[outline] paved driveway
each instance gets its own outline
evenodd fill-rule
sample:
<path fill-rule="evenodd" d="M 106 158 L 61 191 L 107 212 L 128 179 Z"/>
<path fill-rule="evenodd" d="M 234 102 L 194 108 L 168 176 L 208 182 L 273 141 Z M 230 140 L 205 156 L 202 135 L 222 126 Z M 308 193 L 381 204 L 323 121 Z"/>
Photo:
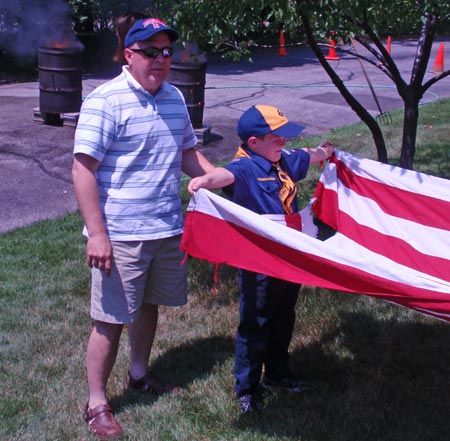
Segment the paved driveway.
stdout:
<path fill-rule="evenodd" d="M 270 104 L 280 107 L 289 118 L 307 127 L 302 137 L 325 132 L 329 129 L 358 122 L 358 118 L 342 99 L 309 49 L 305 47 L 287 48 L 288 56 L 278 56 L 276 50 L 266 49 L 255 54 L 253 63 L 246 61 L 237 63 L 209 59 L 206 80 L 204 124 L 211 128 L 211 142 L 199 148 L 212 161 L 229 161 L 239 142 L 235 129 L 236 121 L 244 110 L 254 104 Z M 0 233 L 27 225 L 38 220 L 56 217 L 76 209 L 76 202 L 70 175 L 74 132 L 74 127 L 58 127 L 41 124 L 33 120 L 33 112 L 38 106 L 40 85 L 36 82 L 0 86 L 0 168 Z M 332 62 L 334 67 L 357 96 L 375 116 L 379 112 L 357 61 L 346 56 Z M 403 106 L 393 87 L 384 75 L 371 68 L 367 69 L 383 111 L 389 111 Z M 415 52 L 415 42 L 404 41 L 399 43 L 393 41 L 392 52 L 402 73 L 408 78 Z M 430 101 L 450 95 L 450 79 L 447 78 L 436 85 L 424 99 Z M 86 75 L 83 81 L 83 95 L 87 94 L 109 77 L 98 78 Z"/>

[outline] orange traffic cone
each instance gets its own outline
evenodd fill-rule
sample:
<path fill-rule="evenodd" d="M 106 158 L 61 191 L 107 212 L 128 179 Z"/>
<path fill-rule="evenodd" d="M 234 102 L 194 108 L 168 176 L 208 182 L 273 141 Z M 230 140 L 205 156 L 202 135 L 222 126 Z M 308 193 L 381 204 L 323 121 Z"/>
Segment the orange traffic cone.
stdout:
<path fill-rule="evenodd" d="M 434 66 L 433 71 L 435 73 L 442 73 L 444 70 L 444 43 L 441 42 L 439 47 Z"/>
<path fill-rule="evenodd" d="M 331 37 L 330 42 L 331 46 L 330 48 L 327 56 L 325 56 L 325 59 L 330 60 L 340 60 L 340 58 L 341 57 L 337 56 L 335 48 L 336 48 L 336 44 L 334 40 Z"/>
<path fill-rule="evenodd" d="M 279 47 L 277 55 L 282 56 L 286 56 L 287 54 L 287 52 L 285 46 L 285 39 L 283 30 L 281 28 L 279 36 Z"/>
<path fill-rule="evenodd" d="M 386 50 L 390 56 L 391 54 L 391 36 L 388 36 L 386 47 Z"/>
<path fill-rule="evenodd" d="M 391 38 L 389 35 L 388 37 L 385 49 L 386 49 L 387 53 L 391 56 Z M 384 63 L 380 61 L 380 62 L 377 63 L 377 66 L 382 66 Z"/>

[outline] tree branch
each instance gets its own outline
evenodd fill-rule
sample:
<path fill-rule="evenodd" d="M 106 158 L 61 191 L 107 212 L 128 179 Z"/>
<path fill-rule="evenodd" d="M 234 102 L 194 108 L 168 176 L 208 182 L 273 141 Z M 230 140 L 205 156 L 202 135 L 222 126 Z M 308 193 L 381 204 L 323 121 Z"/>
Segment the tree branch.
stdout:
<path fill-rule="evenodd" d="M 450 70 L 448 70 L 435 76 L 422 85 L 422 95 L 427 90 L 434 84 L 446 77 L 449 76 L 450 76 Z"/>
<path fill-rule="evenodd" d="M 318 59 L 322 66 L 329 76 L 333 83 L 351 108 L 368 127 L 372 133 L 377 151 L 378 160 L 387 164 L 387 151 L 382 132 L 377 122 L 366 109 L 349 91 L 341 79 L 327 61 L 324 56 L 317 42 L 315 41 L 308 15 L 300 9 L 299 12 L 305 31 L 308 43 Z"/>
<path fill-rule="evenodd" d="M 422 96 L 424 91 L 422 84 L 426 72 L 428 61 L 430 57 L 434 36 L 438 21 L 438 17 L 436 15 L 425 12 L 424 14 L 425 18 L 421 30 L 419 41 L 417 47 L 416 55 L 411 73 L 411 78 L 410 83 L 413 88 L 421 92 Z"/>

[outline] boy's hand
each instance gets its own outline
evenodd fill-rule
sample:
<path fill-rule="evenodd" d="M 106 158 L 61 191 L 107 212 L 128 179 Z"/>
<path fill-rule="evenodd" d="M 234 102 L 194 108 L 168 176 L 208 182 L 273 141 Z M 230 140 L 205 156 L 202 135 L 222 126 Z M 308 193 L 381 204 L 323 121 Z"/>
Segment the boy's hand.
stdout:
<path fill-rule="evenodd" d="M 325 141 L 323 142 L 315 149 L 319 152 L 323 152 L 324 156 L 323 160 L 330 158 L 334 152 L 334 147 L 332 143 L 328 141 Z"/>
<path fill-rule="evenodd" d="M 199 176 L 190 180 L 187 187 L 188 191 L 192 194 L 196 192 L 198 189 L 203 188 L 205 187 L 206 183 L 205 179 L 203 176 Z"/>
<path fill-rule="evenodd" d="M 204 175 L 196 177 L 190 180 L 187 186 L 188 191 L 192 194 L 201 188 L 210 189 L 214 189 L 223 187 L 232 184 L 234 181 L 234 175 L 229 171 L 222 167 L 216 167 Z"/>

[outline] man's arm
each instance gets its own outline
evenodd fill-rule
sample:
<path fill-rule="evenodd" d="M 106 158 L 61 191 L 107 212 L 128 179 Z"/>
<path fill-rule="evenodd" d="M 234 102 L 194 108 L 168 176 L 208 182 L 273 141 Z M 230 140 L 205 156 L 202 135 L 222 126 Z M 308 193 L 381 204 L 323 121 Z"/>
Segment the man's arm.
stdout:
<path fill-rule="evenodd" d="M 207 173 L 215 168 L 206 158 L 203 154 L 194 148 L 190 148 L 183 151 L 182 162 L 182 171 L 187 175 L 191 177 L 201 176 Z"/>
<path fill-rule="evenodd" d="M 89 235 L 87 246 L 87 262 L 90 267 L 96 267 L 105 271 L 106 275 L 109 275 L 111 270 L 112 252 L 110 241 L 106 233 L 99 202 L 99 198 L 95 174 L 98 167 L 99 163 L 96 159 L 85 154 L 77 153 L 74 158 L 72 170 L 72 174 L 78 205 Z"/>

